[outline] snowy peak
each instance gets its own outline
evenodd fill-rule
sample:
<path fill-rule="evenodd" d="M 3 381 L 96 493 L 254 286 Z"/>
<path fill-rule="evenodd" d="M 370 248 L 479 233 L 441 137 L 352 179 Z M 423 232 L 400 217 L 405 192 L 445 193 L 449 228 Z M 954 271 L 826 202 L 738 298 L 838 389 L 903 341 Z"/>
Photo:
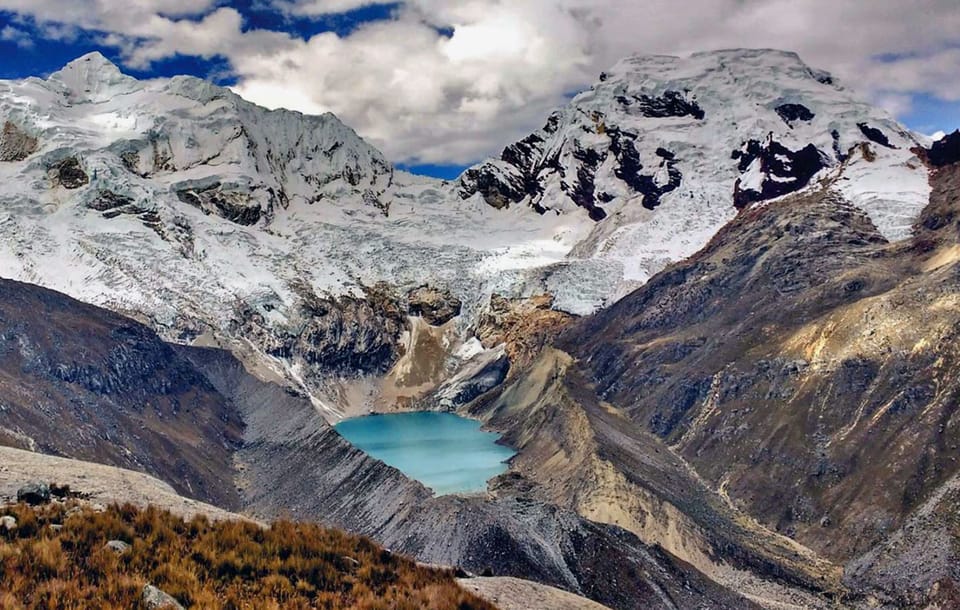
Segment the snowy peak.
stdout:
<path fill-rule="evenodd" d="M 500 156 L 468 170 L 460 179 L 459 190 L 464 199 L 477 195 L 496 208 L 525 203 L 538 212 L 570 212 L 582 207 L 594 221 L 643 209 L 650 211 L 680 205 L 686 200 L 701 200 L 700 209 L 689 213 L 703 214 L 720 223 L 737 209 L 805 188 L 867 156 L 876 168 L 905 167 L 917 142 L 909 132 L 884 112 L 858 99 L 827 72 L 810 68 L 794 53 L 771 50 L 737 49 L 695 54 L 688 57 L 632 55 L 602 74 L 594 86 L 574 98 L 569 105 L 553 113 L 541 130 L 506 148 Z M 904 216 L 892 218 L 887 210 L 868 210 L 887 235 L 898 238 L 909 223 Z M 853 191 L 870 194 L 864 208 L 903 198 L 891 182 L 888 193 L 877 193 L 872 186 Z M 913 178 L 906 181 L 911 190 L 926 179 L 917 164 Z M 918 210 L 911 208 L 906 213 L 913 216 Z"/>
<path fill-rule="evenodd" d="M 322 201 L 351 201 L 385 211 L 384 193 L 393 180 L 393 168 L 384 156 L 331 114 L 312 116 L 284 110 L 270 111 L 246 101 L 228 89 L 191 76 L 141 81 L 126 75 L 100 53 L 91 53 L 69 63 L 46 80 L 32 79 L 10 83 L 9 95 L 0 95 L 0 115 L 20 141 L 30 137 L 29 154 L 22 145 L 3 158 L 23 159 L 35 153 L 42 171 L 56 170 L 55 184 L 74 185 L 83 198 L 102 208 L 106 201 L 150 202 L 169 198 L 241 224 L 267 222 L 291 205 L 309 205 Z M 58 173 L 65 161 L 72 177 L 65 181 Z"/>
<path fill-rule="evenodd" d="M 122 73 L 119 68 L 99 52 L 92 52 L 68 63 L 60 70 L 50 75 L 48 81 L 61 85 L 70 103 L 97 103 L 104 102 L 119 94 L 128 93 L 138 88 L 139 81 Z"/>

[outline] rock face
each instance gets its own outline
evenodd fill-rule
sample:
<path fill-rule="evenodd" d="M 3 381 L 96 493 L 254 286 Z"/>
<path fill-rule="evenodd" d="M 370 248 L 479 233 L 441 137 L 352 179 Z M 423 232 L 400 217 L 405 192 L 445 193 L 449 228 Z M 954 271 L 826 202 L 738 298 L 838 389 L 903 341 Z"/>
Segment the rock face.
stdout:
<path fill-rule="evenodd" d="M 262 215 L 262 207 L 248 193 L 241 190 L 233 191 L 224 189 L 223 185 L 217 181 L 211 184 L 191 188 L 183 184 L 176 186 L 177 196 L 180 200 L 201 210 L 206 214 L 216 214 L 232 222 L 242 225 L 254 225 L 259 221 Z"/>
<path fill-rule="evenodd" d="M 16 162 L 24 160 L 36 151 L 38 147 L 38 140 L 24 131 L 14 123 L 8 120 L 4 122 L 3 129 L 0 133 L 0 162 Z"/>
<path fill-rule="evenodd" d="M 397 358 L 400 338 L 406 327 L 406 321 L 397 298 L 386 286 L 369 287 L 363 298 L 350 296 L 324 297 L 314 294 L 306 285 L 299 288 L 300 312 L 281 333 L 269 327 L 264 314 L 269 314 L 270 306 L 267 302 L 255 308 L 245 304 L 237 312 L 234 324 L 239 335 L 254 338 L 269 355 L 331 372 L 345 374 L 370 374 L 386 372 Z"/>
<path fill-rule="evenodd" d="M 807 122 L 811 121 L 816 117 L 815 113 L 805 106 L 797 103 L 786 103 L 778 106 L 774 109 L 777 113 L 789 126 L 793 127 L 793 124 L 797 122 Z"/>
<path fill-rule="evenodd" d="M 443 290 L 427 286 L 422 286 L 410 291 L 407 296 L 410 314 L 421 317 L 429 324 L 433 326 L 440 326 L 460 315 L 462 307 L 462 301 L 451 294 L 449 290 Z"/>
<path fill-rule="evenodd" d="M 530 364 L 543 348 L 553 342 L 563 329 L 576 319 L 572 315 L 552 309 L 554 298 L 548 293 L 527 298 L 517 299 L 509 299 L 499 295 L 492 295 L 489 305 L 480 318 L 475 333 L 485 347 L 491 348 L 502 343 L 511 364 L 518 370 Z"/>
<path fill-rule="evenodd" d="M 958 321 L 953 302 L 958 291 L 956 211 L 960 197 L 956 168 L 945 168 L 935 175 L 933 196 L 909 242 L 889 245 L 868 219 L 836 193 L 826 191 L 784 200 L 740 216 L 694 258 L 672 267 L 606 311 L 574 325 L 560 341 L 581 363 L 598 396 L 622 410 L 626 417 L 664 440 L 694 466 L 699 474 L 770 528 L 786 534 L 840 563 L 878 544 L 958 470 L 949 448 L 960 442 L 954 396 L 960 358 L 955 350 Z"/>
<path fill-rule="evenodd" d="M 737 180 L 734 187 L 734 205 L 740 210 L 753 203 L 770 200 L 805 188 L 813 177 L 828 166 L 829 161 L 825 154 L 811 144 L 794 152 L 771 138 L 762 143 L 756 140 L 748 141 L 741 149 L 734 152 L 733 157 L 739 161 L 738 168 L 742 175 Z"/>
<path fill-rule="evenodd" d="M 927 155 L 930 163 L 937 167 L 941 167 L 960 162 L 960 129 L 946 136 L 933 144 Z"/>

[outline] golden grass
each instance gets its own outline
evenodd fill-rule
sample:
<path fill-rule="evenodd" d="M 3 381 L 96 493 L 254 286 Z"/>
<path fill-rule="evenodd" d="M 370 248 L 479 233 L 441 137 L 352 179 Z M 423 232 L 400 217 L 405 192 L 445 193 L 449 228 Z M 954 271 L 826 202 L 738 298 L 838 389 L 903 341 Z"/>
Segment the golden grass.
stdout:
<path fill-rule="evenodd" d="M 280 521 L 265 529 L 246 521 L 211 521 L 200 515 L 189 521 L 152 507 L 142 510 L 130 505 L 112 506 L 100 513 L 72 502 L 33 508 L 19 503 L 0 511 L 15 517 L 19 525 L 14 531 L 0 534 L 0 609 L 140 609 L 142 587 L 150 582 L 179 600 L 185 607 L 209 609 L 280 609 L 439 610 L 495 610 L 492 606 L 460 588 L 449 571 L 426 568 L 383 549 L 369 540 L 311 524 Z M 132 546 L 121 555 L 103 546 L 110 540 L 122 540 Z M 58 531 L 52 524 L 63 524 Z"/>

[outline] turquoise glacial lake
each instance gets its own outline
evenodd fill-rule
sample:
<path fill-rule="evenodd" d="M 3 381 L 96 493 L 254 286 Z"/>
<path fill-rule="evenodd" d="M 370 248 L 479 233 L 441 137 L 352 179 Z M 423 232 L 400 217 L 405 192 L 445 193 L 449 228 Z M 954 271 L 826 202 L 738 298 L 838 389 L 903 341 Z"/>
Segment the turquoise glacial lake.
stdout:
<path fill-rule="evenodd" d="M 480 422 L 448 413 L 421 412 L 367 416 L 346 420 L 335 426 L 336 430 L 355 446 L 372 456 L 398 469 L 408 476 L 419 481 L 439 495 L 485 491 L 488 480 L 507 471 L 506 461 L 516 453 L 511 448 L 496 444 L 499 434 L 480 430 Z"/>

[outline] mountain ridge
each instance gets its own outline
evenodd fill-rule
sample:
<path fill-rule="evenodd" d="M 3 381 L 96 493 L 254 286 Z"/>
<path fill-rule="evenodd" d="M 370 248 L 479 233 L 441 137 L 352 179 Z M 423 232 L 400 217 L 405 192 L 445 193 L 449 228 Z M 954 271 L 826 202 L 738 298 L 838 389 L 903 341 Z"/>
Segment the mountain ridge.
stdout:
<path fill-rule="evenodd" d="M 4 213 L 0 215 L 0 261 L 13 278 L 34 282 L 149 321 L 166 339 L 189 343 L 203 336 L 277 372 L 324 404 L 331 418 L 356 407 L 342 404 L 342 385 L 308 357 L 313 347 L 302 345 L 276 352 L 274 345 L 308 335 L 317 299 L 363 297 L 370 287 L 385 282 L 402 302 L 405 292 L 427 284 L 450 290 L 464 305 L 454 333 L 463 344 L 494 293 L 513 298 L 552 293 L 554 309 L 586 315 L 634 290 L 665 265 L 696 252 L 724 223 L 739 214 L 736 204 L 760 205 L 771 196 L 833 182 L 895 239 L 911 223 L 927 193 L 926 169 L 911 151 L 918 143 L 903 128 L 788 52 L 739 50 L 696 54 L 688 58 L 634 56 L 621 62 L 547 122 L 555 127 L 508 147 L 491 178 L 496 189 L 501 171 L 525 173 L 511 206 L 489 205 L 480 191 L 464 192 L 481 164 L 450 184 L 402 173 L 330 113 L 317 118 L 286 110 L 268 111 L 246 102 L 229 90 L 189 76 L 137 82 L 98 54 L 81 57 L 47 79 L 0 82 L 0 117 L 6 124 L 0 142 Z"/>

